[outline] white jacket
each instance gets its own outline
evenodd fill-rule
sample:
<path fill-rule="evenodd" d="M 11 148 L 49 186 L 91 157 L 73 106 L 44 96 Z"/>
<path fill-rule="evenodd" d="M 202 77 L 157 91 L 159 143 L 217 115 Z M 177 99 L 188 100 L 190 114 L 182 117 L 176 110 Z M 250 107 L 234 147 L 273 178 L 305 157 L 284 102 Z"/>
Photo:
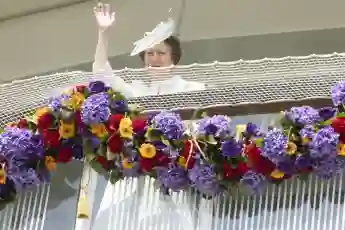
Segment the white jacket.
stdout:
<path fill-rule="evenodd" d="M 152 85 L 146 85 L 143 81 L 137 80 L 128 83 L 120 77 L 113 74 L 113 71 L 108 61 L 104 66 L 97 66 L 97 62 L 93 64 L 93 72 L 98 75 L 101 80 L 105 81 L 105 83 L 124 94 L 127 98 L 138 97 L 153 95 L 170 94 L 184 92 L 203 90 L 205 89 L 205 84 L 197 82 L 184 80 L 181 76 L 173 76 L 169 79 L 161 81 L 152 81 Z"/>

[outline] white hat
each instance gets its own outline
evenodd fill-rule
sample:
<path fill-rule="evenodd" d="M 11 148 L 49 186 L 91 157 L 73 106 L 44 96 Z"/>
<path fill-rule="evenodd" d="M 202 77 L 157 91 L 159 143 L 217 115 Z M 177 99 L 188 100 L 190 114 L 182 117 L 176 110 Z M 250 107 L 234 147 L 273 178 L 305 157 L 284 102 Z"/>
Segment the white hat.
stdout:
<path fill-rule="evenodd" d="M 165 22 L 161 22 L 150 32 L 146 32 L 143 38 L 134 42 L 133 45 L 135 46 L 130 55 L 133 56 L 138 54 L 147 49 L 151 48 L 156 45 L 173 35 L 175 28 L 175 24 L 174 20 L 170 18 L 169 20 Z"/>

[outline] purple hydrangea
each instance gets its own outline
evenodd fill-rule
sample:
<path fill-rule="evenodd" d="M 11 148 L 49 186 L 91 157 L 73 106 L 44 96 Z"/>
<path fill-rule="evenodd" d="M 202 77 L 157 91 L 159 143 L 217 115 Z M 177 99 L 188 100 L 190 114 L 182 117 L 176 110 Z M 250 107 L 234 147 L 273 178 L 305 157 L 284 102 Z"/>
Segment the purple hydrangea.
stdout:
<path fill-rule="evenodd" d="M 49 106 L 54 112 L 59 110 L 64 104 L 65 103 L 71 98 L 71 96 L 66 94 L 63 94 L 58 97 L 56 97 L 50 100 Z"/>
<path fill-rule="evenodd" d="M 101 81 L 94 81 L 89 83 L 88 88 L 90 94 L 95 94 L 103 92 L 105 92 L 106 88 L 105 83 Z"/>
<path fill-rule="evenodd" d="M 311 142 L 310 143 L 310 156 L 315 159 L 315 158 L 322 159 L 326 159 L 330 157 L 335 157 L 338 155 L 337 150 L 337 146 L 339 143 L 339 134 L 335 132 L 333 128 L 330 126 L 326 126 L 318 131 L 314 136 Z"/>
<path fill-rule="evenodd" d="M 221 145 L 221 152 L 223 156 L 230 157 L 236 157 L 241 156 L 243 147 L 241 144 L 234 139 L 224 141 Z"/>
<path fill-rule="evenodd" d="M 124 100 L 114 100 L 116 101 L 111 101 L 110 103 L 110 107 L 113 111 L 115 113 L 124 113 L 128 112 L 128 106 L 126 101 Z"/>
<path fill-rule="evenodd" d="M 337 107 L 338 106 L 345 104 L 345 81 L 341 81 L 343 82 L 340 82 L 334 86 L 332 87 L 331 92 L 332 99 L 333 105 Z"/>
<path fill-rule="evenodd" d="M 250 170 L 243 175 L 240 181 L 241 183 L 247 187 L 251 194 L 261 194 L 264 192 L 266 187 L 267 181 L 264 175 Z"/>
<path fill-rule="evenodd" d="M 329 158 L 326 160 L 318 162 L 314 162 L 313 169 L 313 170 L 317 176 L 321 177 L 323 179 L 329 179 L 341 173 L 345 168 L 345 158 L 343 157 L 337 156 L 339 157 Z"/>
<path fill-rule="evenodd" d="M 256 124 L 250 122 L 250 124 L 249 122 L 246 126 L 245 135 L 248 136 L 255 136 L 257 137 L 262 135 L 262 134 L 259 128 L 258 128 Z"/>
<path fill-rule="evenodd" d="M 285 114 L 285 115 L 287 119 L 288 120 L 297 125 L 303 126 L 308 125 L 315 124 L 319 122 L 320 122 L 321 118 L 319 115 L 319 111 L 309 106 L 302 106 L 300 107 L 292 107 L 289 112 L 288 110 Z"/>
<path fill-rule="evenodd" d="M 305 138 L 312 139 L 314 137 L 315 133 L 315 128 L 311 125 L 307 125 L 305 126 L 301 129 L 299 133 L 301 137 L 301 138 Z"/>
<path fill-rule="evenodd" d="M 303 170 L 307 169 L 312 166 L 311 161 L 311 159 L 309 155 L 300 155 L 296 157 L 295 161 L 295 165 L 298 170 Z"/>
<path fill-rule="evenodd" d="M 92 95 L 86 99 L 82 105 L 81 112 L 81 118 L 83 122 L 87 125 L 97 124 L 102 123 L 108 121 L 110 115 L 109 102 L 109 95 L 105 93 L 100 93 Z"/>
<path fill-rule="evenodd" d="M 230 119 L 229 117 L 221 115 L 215 115 L 211 117 L 206 117 L 202 119 L 198 122 L 197 135 L 212 135 L 216 137 L 225 137 L 231 135 Z"/>
<path fill-rule="evenodd" d="M 330 119 L 334 117 L 336 113 L 336 109 L 331 107 L 325 107 L 320 109 L 319 110 L 319 116 L 325 121 Z"/>
<path fill-rule="evenodd" d="M 200 165 L 196 165 L 191 169 L 189 170 L 188 175 L 189 178 L 192 184 L 192 186 L 196 187 L 201 193 L 208 196 L 212 196 L 217 195 L 220 191 L 220 186 L 217 179 L 217 176 L 212 165 L 204 164 L 198 164 Z"/>
<path fill-rule="evenodd" d="M 265 135 L 264 140 L 262 151 L 262 156 L 266 157 L 272 161 L 273 162 L 277 164 L 278 162 L 285 161 L 288 155 L 287 151 L 288 139 L 288 138 L 281 130 L 273 129 L 274 130 L 269 130 L 267 134 Z"/>
<path fill-rule="evenodd" d="M 163 111 L 156 115 L 152 118 L 152 123 L 155 129 L 157 129 L 162 132 L 162 133 L 167 139 L 172 140 L 176 140 L 180 139 L 185 131 L 185 127 L 183 121 L 179 115 L 175 113 L 166 111 Z"/>
<path fill-rule="evenodd" d="M 187 176 L 187 171 L 181 167 L 179 166 L 171 166 L 167 168 L 162 167 L 158 167 L 156 168 L 159 182 L 165 187 L 170 189 L 173 191 L 177 192 L 182 190 L 188 186 L 189 182 L 189 180 Z"/>
<path fill-rule="evenodd" d="M 11 181 L 9 185 L 12 183 L 18 193 L 19 192 L 36 186 L 41 183 L 40 173 L 47 173 L 42 171 L 31 168 L 37 164 L 39 160 L 42 160 L 44 151 L 42 139 L 38 136 L 35 135 L 30 131 L 26 129 L 12 128 L 7 128 L 4 133 L 0 133 L 0 162 L 5 164 L 6 168 L 7 180 Z M 1 190 L 0 195 L 1 197 Z"/>

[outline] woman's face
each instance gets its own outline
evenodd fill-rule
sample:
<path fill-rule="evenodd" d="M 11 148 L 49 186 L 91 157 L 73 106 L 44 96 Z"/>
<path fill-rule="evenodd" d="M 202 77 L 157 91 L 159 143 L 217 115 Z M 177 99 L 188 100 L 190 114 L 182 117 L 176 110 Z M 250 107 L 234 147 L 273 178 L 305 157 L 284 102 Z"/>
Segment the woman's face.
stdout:
<path fill-rule="evenodd" d="M 159 44 L 158 44 L 151 48 L 146 50 L 145 53 L 144 59 L 145 67 L 165 67 L 173 65 L 173 62 L 171 56 L 171 47 L 163 42 Z"/>

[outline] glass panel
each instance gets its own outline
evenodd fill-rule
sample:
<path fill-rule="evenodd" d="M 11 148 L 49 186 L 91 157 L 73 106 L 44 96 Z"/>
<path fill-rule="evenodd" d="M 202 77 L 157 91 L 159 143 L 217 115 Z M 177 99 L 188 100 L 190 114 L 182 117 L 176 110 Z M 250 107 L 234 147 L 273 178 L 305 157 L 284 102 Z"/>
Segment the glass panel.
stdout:
<path fill-rule="evenodd" d="M 0 229 L 7 230 L 34 230 L 38 229 L 43 230 L 69 230 L 74 229 L 77 203 L 78 199 L 80 179 L 82 172 L 82 163 L 75 161 L 69 164 L 61 165 L 60 164 L 53 178 L 51 185 L 46 185 L 42 186 L 35 191 L 24 194 L 24 196 L 20 196 L 16 203 L 9 205 L 0 212 Z"/>

